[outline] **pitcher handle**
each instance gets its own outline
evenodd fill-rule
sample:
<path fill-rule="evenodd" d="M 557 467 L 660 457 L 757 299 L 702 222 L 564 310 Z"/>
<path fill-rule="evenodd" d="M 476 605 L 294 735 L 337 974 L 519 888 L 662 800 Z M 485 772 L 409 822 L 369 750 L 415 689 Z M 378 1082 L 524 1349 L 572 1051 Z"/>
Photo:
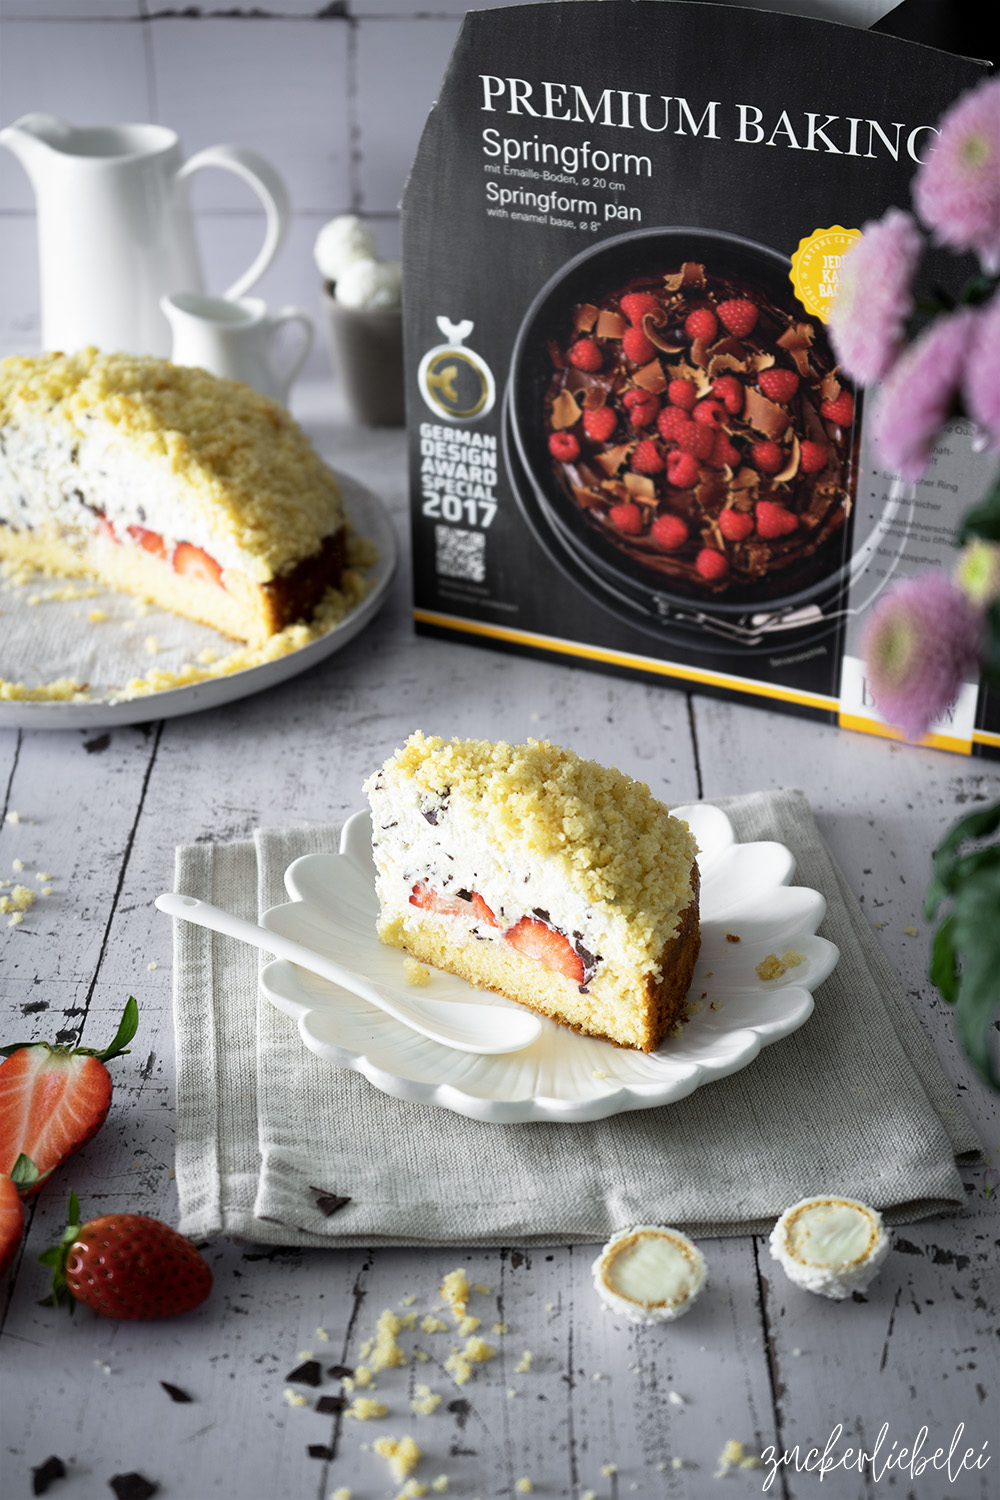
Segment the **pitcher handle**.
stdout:
<path fill-rule="evenodd" d="M 197 171 L 210 166 L 219 167 L 232 171 L 250 185 L 260 199 L 266 213 L 266 228 L 262 248 L 251 265 L 222 295 L 232 301 L 245 294 L 261 277 L 274 259 L 290 227 L 291 217 L 290 201 L 283 181 L 274 167 L 256 152 L 246 147 L 224 144 L 204 149 L 191 157 L 177 172 L 177 181 L 184 181 Z"/>
<path fill-rule="evenodd" d="M 272 374 L 283 391 L 286 398 L 296 377 L 307 359 L 314 339 L 314 323 L 310 314 L 301 307 L 291 305 L 280 309 L 268 318 L 272 342 L 278 328 L 292 322 L 298 323 L 302 329 L 304 336 L 299 347 L 287 368 L 279 371 L 275 366 L 272 356 L 269 356 Z"/>

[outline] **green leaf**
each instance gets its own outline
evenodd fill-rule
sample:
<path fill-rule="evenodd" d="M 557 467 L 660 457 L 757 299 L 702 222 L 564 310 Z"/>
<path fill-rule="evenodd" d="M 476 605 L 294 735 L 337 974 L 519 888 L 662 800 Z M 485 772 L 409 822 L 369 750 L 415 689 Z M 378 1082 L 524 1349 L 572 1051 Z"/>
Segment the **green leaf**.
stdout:
<path fill-rule="evenodd" d="M 100 1062 L 105 1062 L 127 1051 L 127 1045 L 135 1036 L 138 1026 L 138 1007 L 135 998 L 129 995 L 122 1018 L 115 1036 L 108 1048 L 94 1054 Z"/>
<path fill-rule="evenodd" d="M 992 488 L 977 507 L 967 513 L 957 536 L 958 544 L 963 545 L 974 535 L 993 541 L 1000 540 L 1000 473 Z"/>
<path fill-rule="evenodd" d="M 955 1004 L 959 997 L 959 966 L 954 940 L 954 914 L 952 913 L 941 922 L 933 938 L 929 971 L 929 977 L 949 1004 Z"/>
<path fill-rule="evenodd" d="M 964 843 L 991 835 L 1000 827 L 1000 801 L 967 815 L 954 825 L 933 854 L 933 866 L 935 885 L 939 885 L 943 893 L 952 894 L 955 888 L 955 870 L 960 858 L 959 851 Z"/>
<path fill-rule="evenodd" d="M 17 1188 L 34 1186 L 40 1175 L 35 1163 L 23 1152 L 18 1155 L 8 1175 Z"/>
<path fill-rule="evenodd" d="M 80 1208 L 79 1201 L 74 1191 L 70 1190 L 68 1195 L 67 1216 L 69 1228 L 73 1229 L 74 1235 L 80 1224 Z"/>

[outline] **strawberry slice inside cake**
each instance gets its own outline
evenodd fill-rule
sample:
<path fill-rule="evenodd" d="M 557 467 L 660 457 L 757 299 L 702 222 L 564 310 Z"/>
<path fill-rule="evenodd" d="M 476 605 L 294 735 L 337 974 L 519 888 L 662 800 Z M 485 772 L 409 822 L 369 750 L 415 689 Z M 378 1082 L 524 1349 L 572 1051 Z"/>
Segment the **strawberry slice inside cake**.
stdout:
<path fill-rule="evenodd" d="M 415 958 L 511 998 L 568 1027 L 637 1050 L 653 1051 L 681 1017 L 699 946 L 697 849 L 691 832 L 640 782 L 543 741 L 524 745 L 429 738 L 417 731 L 364 785 L 371 805 L 381 941 L 403 949 Z"/>

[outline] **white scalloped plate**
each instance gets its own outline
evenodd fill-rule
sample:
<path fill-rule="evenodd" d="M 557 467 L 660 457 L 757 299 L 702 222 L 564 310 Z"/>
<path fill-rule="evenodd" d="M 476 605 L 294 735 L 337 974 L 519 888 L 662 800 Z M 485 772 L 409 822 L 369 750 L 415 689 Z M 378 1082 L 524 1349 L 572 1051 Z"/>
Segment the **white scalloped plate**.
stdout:
<path fill-rule="evenodd" d="M 690 825 L 700 848 L 702 948 L 691 989 L 694 1014 L 657 1052 L 647 1055 L 581 1036 L 546 1019 L 538 1042 L 518 1053 L 490 1057 L 461 1053 L 425 1039 L 358 998 L 284 960 L 268 962 L 260 978 L 264 992 L 277 1007 L 295 1019 L 305 1045 L 324 1060 L 359 1071 L 383 1092 L 490 1122 L 583 1121 L 674 1102 L 701 1085 L 746 1067 L 762 1048 L 801 1027 L 813 1011 L 813 992 L 832 971 L 840 954 L 834 944 L 815 935 L 825 913 L 825 897 L 809 888 L 790 886 L 795 859 L 783 845 L 766 842 L 736 844 L 730 820 L 716 807 L 699 804 L 672 809 Z M 309 855 L 295 861 L 284 875 L 291 902 L 266 911 L 262 924 L 412 995 L 404 980 L 402 952 L 379 943 L 375 931 L 377 911 L 368 811 L 356 813 L 343 828 L 340 855 Z M 513 1003 L 435 970 L 427 993 L 511 1009 Z M 782 954 L 792 948 L 805 959 L 776 981 L 760 981 L 755 966 L 770 953 Z"/>

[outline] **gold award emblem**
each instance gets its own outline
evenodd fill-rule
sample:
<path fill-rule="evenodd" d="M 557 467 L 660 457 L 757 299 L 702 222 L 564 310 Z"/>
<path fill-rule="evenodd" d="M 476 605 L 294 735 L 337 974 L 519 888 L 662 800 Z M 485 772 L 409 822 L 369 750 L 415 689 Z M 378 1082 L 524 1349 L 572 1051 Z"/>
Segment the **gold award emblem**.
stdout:
<path fill-rule="evenodd" d="M 790 277 L 798 297 L 808 313 L 818 317 L 825 323 L 829 322 L 830 311 L 839 289 L 840 268 L 843 255 L 862 237 L 860 230 L 835 225 L 826 229 L 819 228 L 800 241 L 797 251 L 792 255 Z"/>
<path fill-rule="evenodd" d="M 463 346 L 463 341 L 473 329 L 474 323 L 467 319 L 453 325 L 446 317 L 437 317 L 437 325 L 448 342 L 433 348 L 424 355 L 418 370 L 418 382 L 424 401 L 436 415 L 455 421 L 471 421 L 488 413 L 495 401 L 495 381 L 489 366 L 479 355 Z"/>

